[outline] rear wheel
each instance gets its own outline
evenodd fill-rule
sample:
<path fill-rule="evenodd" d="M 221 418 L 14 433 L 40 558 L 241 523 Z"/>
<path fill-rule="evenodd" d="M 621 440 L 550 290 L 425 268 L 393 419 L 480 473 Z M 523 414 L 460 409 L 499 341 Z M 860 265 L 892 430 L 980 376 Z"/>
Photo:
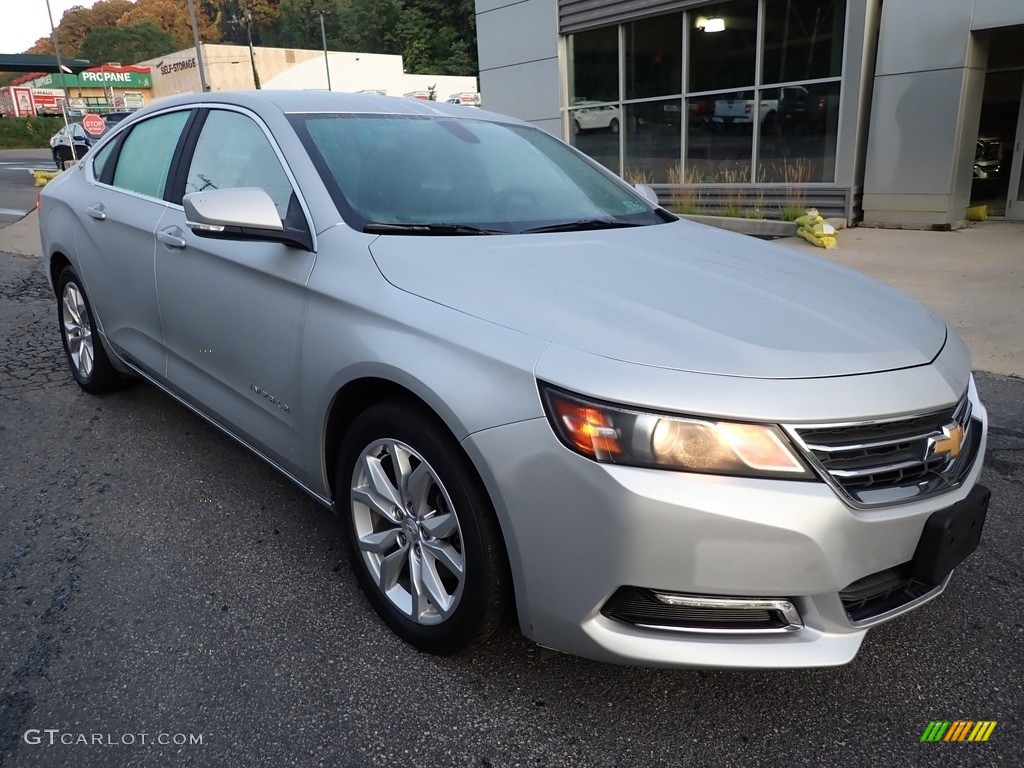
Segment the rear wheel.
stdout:
<path fill-rule="evenodd" d="M 121 378 L 111 364 L 99 339 L 95 334 L 92 310 L 80 280 L 71 266 L 64 268 L 59 277 L 57 285 L 58 307 L 58 319 L 62 342 L 71 373 L 78 384 L 86 391 L 93 394 L 101 394 L 118 388 Z"/>
<path fill-rule="evenodd" d="M 55 163 L 58 170 L 65 170 L 68 165 L 72 163 L 72 158 L 70 149 L 66 147 L 60 146 L 55 151 Z"/>
<path fill-rule="evenodd" d="M 613 118 L 610 122 L 609 127 L 609 131 L 614 134 L 617 134 L 619 131 L 619 123 L 618 119 Z"/>
<path fill-rule="evenodd" d="M 455 653 L 490 636 L 500 625 L 506 612 L 508 584 L 506 560 L 491 503 L 467 458 L 449 432 L 434 417 L 399 403 L 387 403 L 370 408 L 357 417 L 343 439 L 337 469 L 336 482 L 352 567 L 372 607 L 394 632 L 421 651 L 445 655 Z"/>

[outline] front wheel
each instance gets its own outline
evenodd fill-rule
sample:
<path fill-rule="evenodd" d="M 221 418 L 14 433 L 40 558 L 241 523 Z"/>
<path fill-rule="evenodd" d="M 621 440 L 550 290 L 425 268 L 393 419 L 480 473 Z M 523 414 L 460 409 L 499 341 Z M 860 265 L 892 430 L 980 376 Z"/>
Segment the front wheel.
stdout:
<path fill-rule="evenodd" d="M 353 571 L 373 608 L 394 632 L 421 651 L 444 655 L 453 654 L 490 636 L 500 626 L 507 609 L 508 575 L 505 555 L 491 502 L 464 453 L 447 430 L 434 417 L 396 402 L 368 408 L 355 419 L 342 442 L 335 479 Z"/>
<path fill-rule="evenodd" d="M 619 121 L 614 118 L 610 122 L 609 127 L 609 131 L 613 134 L 617 134 L 619 131 Z"/>

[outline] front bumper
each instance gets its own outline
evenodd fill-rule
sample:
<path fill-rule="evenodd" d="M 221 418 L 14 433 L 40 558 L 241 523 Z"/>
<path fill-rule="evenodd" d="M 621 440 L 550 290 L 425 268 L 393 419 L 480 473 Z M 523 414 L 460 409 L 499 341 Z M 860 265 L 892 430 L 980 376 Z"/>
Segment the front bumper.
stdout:
<path fill-rule="evenodd" d="M 934 512 L 966 497 L 977 481 L 982 462 L 978 460 L 959 488 L 939 496 L 900 506 L 853 510 L 825 483 L 717 477 L 592 463 L 558 443 L 545 419 L 536 419 L 472 434 L 464 443 L 488 485 L 507 541 L 522 632 L 545 647 L 603 661 L 654 666 L 721 668 L 830 666 L 849 662 L 856 654 L 868 627 L 910 610 L 939 595 L 949 580 L 931 586 L 906 604 L 865 621 L 852 621 L 839 593 L 862 579 L 912 561 L 925 521 Z M 803 626 L 796 631 L 715 634 L 644 628 L 605 616 L 601 610 L 621 586 L 689 595 L 784 598 L 798 609 Z"/>

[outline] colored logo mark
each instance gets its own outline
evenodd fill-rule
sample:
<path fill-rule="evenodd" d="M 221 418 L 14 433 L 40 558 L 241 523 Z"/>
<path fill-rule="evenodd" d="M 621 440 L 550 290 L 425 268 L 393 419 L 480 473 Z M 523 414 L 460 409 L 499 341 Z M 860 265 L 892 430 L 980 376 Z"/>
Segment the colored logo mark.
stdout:
<path fill-rule="evenodd" d="M 921 736 L 920 741 L 925 742 L 953 741 L 960 742 L 964 741 L 977 742 L 987 741 L 997 725 L 997 721 L 931 721 L 925 729 Z"/>

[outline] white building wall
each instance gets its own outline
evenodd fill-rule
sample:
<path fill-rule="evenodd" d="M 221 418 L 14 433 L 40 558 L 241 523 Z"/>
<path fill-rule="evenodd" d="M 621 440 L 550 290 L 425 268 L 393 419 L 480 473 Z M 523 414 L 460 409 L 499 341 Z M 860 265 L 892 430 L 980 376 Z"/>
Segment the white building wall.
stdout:
<path fill-rule="evenodd" d="M 409 74 L 404 73 L 402 57 L 397 55 L 350 52 L 329 52 L 326 64 L 323 52 L 314 50 L 254 47 L 254 57 L 262 88 L 273 89 L 326 89 L 328 65 L 332 90 L 349 92 L 364 91 L 384 91 L 387 95 L 400 96 L 413 91 L 427 91 L 433 85 L 438 100 L 445 100 L 452 94 L 479 91 L 475 77 Z M 254 89 L 252 66 L 248 46 L 203 44 L 202 49 L 204 72 L 210 91 Z M 201 91 L 200 79 L 194 47 L 139 64 L 152 68 L 154 98 Z"/>
<path fill-rule="evenodd" d="M 864 223 L 939 226 L 954 224 L 963 219 L 970 197 L 975 141 L 979 124 L 987 58 L 986 44 L 971 31 L 1024 23 L 1024 4 L 1019 0 L 905 0 L 883 3 L 869 132 L 863 203 Z"/>
<path fill-rule="evenodd" d="M 522 0 L 516 3 L 505 0 L 476 0 L 476 16 L 479 45 L 480 87 L 483 107 L 487 110 L 510 115 L 528 121 L 557 136 L 562 136 L 562 131 L 556 0 Z"/>

